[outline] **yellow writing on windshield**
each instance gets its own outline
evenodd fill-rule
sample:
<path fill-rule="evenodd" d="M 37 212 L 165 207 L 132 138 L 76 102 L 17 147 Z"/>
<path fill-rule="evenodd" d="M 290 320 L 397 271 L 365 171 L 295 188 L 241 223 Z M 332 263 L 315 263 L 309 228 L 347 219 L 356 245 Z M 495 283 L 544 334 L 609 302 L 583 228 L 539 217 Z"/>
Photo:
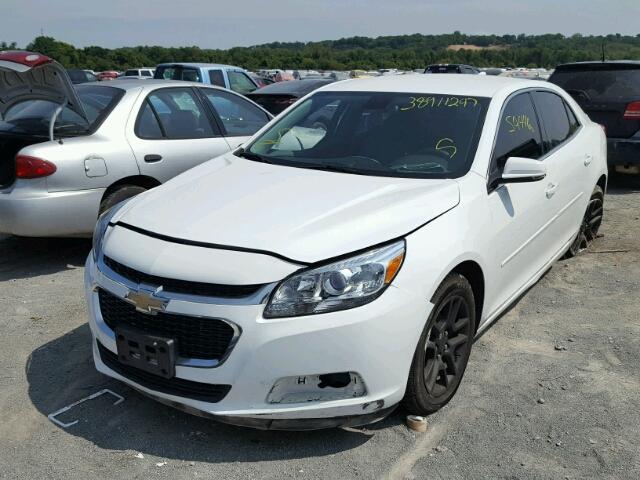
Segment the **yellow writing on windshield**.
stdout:
<path fill-rule="evenodd" d="M 514 133 L 523 130 L 527 130 L 533 132 L 535 131 L 533 125 L 529 116 L 525 114 L 518 115 L 509 115 L 505 117 L 505 121 L 509 126 L 511 128 L 507 131 L 510 133 Z"/>
<path fill-rule="evenodd" d="M 399 111 L 406 111 L 415 109 L 434 108 L 459 108 L 474 107 L 478 105 L 478 99 L 471 97 L 458 97 L 434 96 L 412 97 L 410 97 L 407 105 L 401 107 Z"/>
<path fill-rule="evenodd" d="M 457 147 L 455 146 L 455 142 L 450 138 L 445 137 L 438 140 L 435 147 L 436 151 L 441 151 L 445 154 L 450 158 L 452 158 L 456 155 L 457 151 Z"/>

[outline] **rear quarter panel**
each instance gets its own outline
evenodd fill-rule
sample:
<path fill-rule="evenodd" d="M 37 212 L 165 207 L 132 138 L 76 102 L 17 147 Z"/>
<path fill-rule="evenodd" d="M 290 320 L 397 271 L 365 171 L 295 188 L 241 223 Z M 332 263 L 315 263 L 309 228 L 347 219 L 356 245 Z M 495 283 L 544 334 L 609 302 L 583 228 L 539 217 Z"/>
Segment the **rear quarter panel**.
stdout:
<path fill-rule="evenodd" d="M 135 89 L 127 92 L 94 134 L 88 136 L 63 139 L 62 143 L 56 142 L 50 142 L 33 146 L 33 155 L 47 159 L 56 164 L 57 170 L 55 174 L 47 178 L 48 190 L 52 192 L 102 188 L 106 188 L 117 181 L 125 177 L 139 174 L 139 169 L 130 146 L 125 136 L 125 128 L 130 116 L 134 114 L 133 106 L 142 89 Z M 94 164 L 104 162 L 106 174 L 97 176 L 88 176 L 85 170 L 86 160 L 90 160 Z"/>

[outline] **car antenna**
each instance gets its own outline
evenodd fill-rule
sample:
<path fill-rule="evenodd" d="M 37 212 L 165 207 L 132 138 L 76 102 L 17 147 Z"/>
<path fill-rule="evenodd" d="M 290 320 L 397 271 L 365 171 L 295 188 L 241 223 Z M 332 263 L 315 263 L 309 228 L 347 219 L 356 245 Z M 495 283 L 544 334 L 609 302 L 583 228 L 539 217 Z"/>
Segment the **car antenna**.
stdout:
<path fill-rule="evenodd" d="M 601 46 L 602 52 L 602 61 L 604 64 L 605 60 L 605 42 L 603 38 Z"/>

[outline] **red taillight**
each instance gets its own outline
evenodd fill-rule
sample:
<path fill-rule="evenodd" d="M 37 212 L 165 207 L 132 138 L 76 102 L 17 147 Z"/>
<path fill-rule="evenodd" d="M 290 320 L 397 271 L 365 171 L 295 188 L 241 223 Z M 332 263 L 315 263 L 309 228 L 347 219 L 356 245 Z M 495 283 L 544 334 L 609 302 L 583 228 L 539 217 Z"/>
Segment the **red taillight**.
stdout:
<path fill-rule="evenodd" d="M 39 178 L 49 176 L 56 172 L 57 169 L 55 164 L 43 159 L 35 157 L 23 155 L 16 155 L 16 178 L 28 179 Z"/>
<path fill-rule="evenodd" d="M 51 58 L 38 53 L 23 51 L 2 51 L 0 54 L 0 61 L 9 61 L 33 68 L 47 63 L 52 62 Z"/>
<path fill-rule="evenodd" d="M 628 104 L 625 111 L 624 115 L 624 119 L 629 120 L 640 120 L 640 101 L 636 101 Z"/>

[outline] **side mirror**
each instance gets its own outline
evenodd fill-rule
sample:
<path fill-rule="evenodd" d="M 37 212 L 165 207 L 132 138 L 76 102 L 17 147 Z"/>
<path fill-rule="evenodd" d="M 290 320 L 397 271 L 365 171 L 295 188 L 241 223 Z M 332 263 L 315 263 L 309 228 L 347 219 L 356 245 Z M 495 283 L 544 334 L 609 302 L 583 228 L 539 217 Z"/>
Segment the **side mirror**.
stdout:
<path fill-rule="evenodd" d="M 517 157 L 510 157 L 506 161 L 500 181 L 500 183 L 517 183 L 534 182 L 539 181 L 545 178 L 547 173 L 545 164 L 543 162 L 533 159 Z"/>

